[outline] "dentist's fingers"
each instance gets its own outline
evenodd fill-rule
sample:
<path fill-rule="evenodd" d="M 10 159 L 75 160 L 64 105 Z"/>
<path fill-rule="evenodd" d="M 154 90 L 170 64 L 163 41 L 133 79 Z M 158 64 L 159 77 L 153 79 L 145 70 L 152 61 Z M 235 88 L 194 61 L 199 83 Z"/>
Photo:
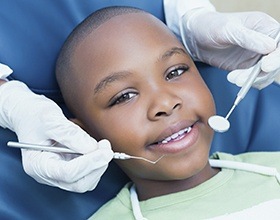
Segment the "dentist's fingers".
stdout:
<path fill-rule="evenodd" d="M 74 150 L 76 152 L 84 154 L 94 151 L 98 149 L 98 142 L 87 133 L 80 127 L 74 123 L 68 120 L 63 114 L 63 113 L 58 110 L 51 115 L 47 115 L 45 120 L 43 120 L 45 124 L 44 125 L 45 134 L 48 139 L 54 140 L 60 144 L 65 146 L 70 149 Z M 56 106 L 49 106 L 53 110 Z"/>
<path fill-rule="evenodd" d="M 244 84 L 246 80 L 249 76 L 253 68 L 252 66 L 251 68 L 245 69 L 239 69 L 232 71 L 227 75 L 227 79 L 230 83 L 235 84 L 240 87 Z"/>
<path fill-rule="evenodd" d="M 241 24 L 231 23 L 229 23 L 226 29 L 226 33 L 227 33 L 225 40 L 225 42 L 227 38 L 231 44 L 240 46 L 242 48 L 255 52 L 259 54 L 266 54 L 271 52 L 275 49 L 277 44 L 276 43 L 274 39 L 268 36 L 267 35 L 245 27 Z"/>
<path fill-rule="evenodd" d="M 81 156 L 70 154 L 60 154 L 48 152 L 35 151 L 29 150 L 22 150 L 23 158 L 23 164 L 25 172 L 32 176 L 38 182 L 68 190 L 78 192 L 84 192 L 95 188 L 100 178 L 103 174 L 107 168 L 109 163 L 113 158 L 113 153 L 109 145 L 104 144 L 104 146 L 90 153 Z"/>
<path fill-rule="evenodd" d="M 12 73 L 13 71 L 10 67 L 4 64 L 0 63 L 0 79 L 4 79 Z"/>
<path fill-rule="evenodd" d="M 277 70 L 267 73 L 262 71 L 258 76 L 255 81 L 253 85 L 253 87 L 259 89 L 259 90 L 264 88 L 273 83 L 276 78 L 280 76 L 280 69 L 275 69 Z M 227 76 L 228 81 L 232 83 L 238 85 L 236 86 L 242 87 L 245 82 L 246 82 L 247 78 L 251 75 L 253 66 L 252 68 L 245 69 L 241 69 L 235 70 L 230 72 Z"/>
<path fill-rule="evenodd" d="M 280 48 L 279 46 L 276 50 L 267 55 L 262 58 L 262 62 L 261 69 L 265 72 L 271 72 L 275 71 L 275 70 L 280 68 Z"/>

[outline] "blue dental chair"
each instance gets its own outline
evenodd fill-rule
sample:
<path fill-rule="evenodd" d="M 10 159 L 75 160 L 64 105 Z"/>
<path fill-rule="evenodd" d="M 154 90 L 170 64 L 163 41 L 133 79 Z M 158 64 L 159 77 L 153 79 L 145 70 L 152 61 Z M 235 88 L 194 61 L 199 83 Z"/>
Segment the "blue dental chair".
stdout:
<path fill-rule="evenodd" d="M 10 65 L 14 71 L 9 80 L 19 80 L 25 82 L 35 93 L 42 94 L 54 100 L 69 114 L 65 107 L 55 79 L 54 69 L 56 57 L 63 42 L 74 27 L 92 12 L 103 7 L 115 5 L 124 5 L 138 7 L 150 12 L 164 21 L 163 0 L 89 0 L 85 1 L 77 0 L 45 0 L 41 1 L 27 0 L 23 1 L 17 0 L 2 0 L 0 12 L 0 62 Z M 45 220 L 66 219 L 71 220 L 86 219 L 90 216 L 103 204 L 115 195 L 128 179 L 116 165 L 112 162 L 97 188 L 93 191 L 81 194 L 64 191 L 56 188 L 40 184 L 24 173 L 21 162 L 20 150 L 7 148 L 6 143 L 11 140 L 17 141 L 16 135 L 9 130 L 0 128 L 0 219 L 40 219 Z M 273 151 L 280 150 L 280 104 L 279 100 L 280 94 L 280 85 L 273 84 L 262 91 L 252 89 L 230 117 L 231 127 L 229 131 L 223 134 L 215 134 L 211 152 L 220 151 L 236 154 L 251 151 Z M 213 94 L 217 107 L 218 115 L 226 115 L 232 105 L 238 91 L 237 87 L 227 82 L 226 77 L 227 72 L 201 63 L 197 63 L 198 68 Z"/>

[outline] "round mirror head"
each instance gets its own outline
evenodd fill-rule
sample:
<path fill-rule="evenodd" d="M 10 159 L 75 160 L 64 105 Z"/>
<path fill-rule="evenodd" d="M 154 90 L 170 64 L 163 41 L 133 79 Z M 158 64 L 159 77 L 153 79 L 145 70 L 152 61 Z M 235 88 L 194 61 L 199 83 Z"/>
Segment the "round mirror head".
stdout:
<path fill-rule="evenodd" d="M 230 127 L 230 125 L 229 121 L 225 118 L 221 116 L 215 115 L 213 116 L 212 116 L 208 119 L 208 123 L 209 125 L 214 131 L 222 133 L 222 132 L 226 132 Z"/>

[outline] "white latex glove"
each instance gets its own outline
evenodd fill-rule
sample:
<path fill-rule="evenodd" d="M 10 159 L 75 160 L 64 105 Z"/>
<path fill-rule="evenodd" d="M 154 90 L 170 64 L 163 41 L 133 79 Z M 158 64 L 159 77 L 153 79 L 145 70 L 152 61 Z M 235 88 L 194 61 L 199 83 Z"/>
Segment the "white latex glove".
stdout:
<path fill-rule="evenodd" d="M 254 87 L 258 89 L 262 89 L 274 82 L 280 84 L 280 46 L 278 46 L 278 48 L 273 52 L 268 55 L 264 56 L 262 59 L 262 63 L 261 67 L 263 71 L 261 72 L 255 81 L 253 85 Z M 235 70 L 229 73 L 227 76 L 228 81 L 240 87 L 242 86 L 247 79 L 251 74 L 254 67 L 253 65 L 253 67 L 246 69 L 241 69 Z"/>
<path fill-rule="evenodd" d="M 0 79 L 7 81 L 7 80 L 6 76 L 7 78 L 13 71 L 10 67 L 4 64 L 0 63 Z"/>
<path fill-rule="evenodd" d="M 230 79 L 235 78 L 241 78 L 246 79 L 246 75 L 250 70 L 245 70 L 256 64 L 262 55 L 269 54 L 268 58 L 263 60 L 261 69 L 269 74 L 264 78 L 262 73 L 257 81 L 253 86 L 261 89 L 273 82 L 278 75 L 276 70 L 280 68 L 279 55 L 279 48 L 277 48 L 277 42 L 274 38 L 280 33 L 280 24 L 271 17 L 264 13 L 258 12 L 228 13 L 221 13 L 203 8 L 198 8 L 189 11 L 182 17 L 181 26 L 181 34 L 185 45 L 194 59 L 228 70 L 243 69 L 231 74 Z M 236 83 L 232 79 L 231 82 Z"/>
<path fill-rule="evenodd" d="M 215 7 L 213 6 L 209 0 L 163 0 L 166 22 L 167 26 L 180 38 L 180 25 L 182 16 L 187 12 L 193 10 L 191 9 L 200 8 L 207 8 L 208 10 L 215 11 Z"/>
<path fill-rule="evenodd" d="M 273 39 L 280 31 L 279 23 L 269 16 L 263 13 L 257 12 L 231 13 L 220 13 L 216 12 L 215 7 L 211 4 L 209 0 L 164 0 L 164 6 L 167 24 L 179 38 L 180 37 L 194 60 L 201 61 L 231 71 L 235 69 L 240 69 L 230 73 L 228 76 L 229 81 L 241 86 L 245 81 L 250 73 L 252 65 L 255 65 L 262 55 L 268 54 L 262 63 L 261 67 L 263 71 L 257 79 L 253 86 L 260 89 L 265 87 L 274 81 L 280 83 L 280 77 L 278 73 L 279 65 L 279 48 L 276 49 L 277 42 Z"/>
<path fill-rule="evenodd" d="M 22 159 L 25 172 L 41 183 L 76 192 L 83 192 L 94 189 L 103 173 L 107 169 L 108 163 L 113 159 L 113 153 L 109 142 L 105 140 L 98 142 L 92 138 L 78 126 L 67 119 L 60 108 L 52 101 L 44 96 L 35 94 L 30 91 L 26 85 L 18 81 L 9 81 L 0 86 L 0 126 L 15 131 L 20 142 L 46 145 L 51 144 L 55 141 L 67 147 L 85 155 L 68 154 L 64 154 L 27 150 L 22 150 Z"/>
<path fill-rule="evenodd" d="M 211 11 L 205 8 L 198 8 L 187 12 L 182 18 L 181 23 L 181 35 L 183 38 L 185 44 L 194 59 L 205 62 L 211 65 L 219 67 L 227 70 L 231 70 L 251 67 L 259 60 L 261 56 L 271 53 L 276 49 L 277 43 L 274 39 L 280 31 L 280 24 L 267 14 L 260 12 L 225 13 L 220 13 L 215 11 Z"/>

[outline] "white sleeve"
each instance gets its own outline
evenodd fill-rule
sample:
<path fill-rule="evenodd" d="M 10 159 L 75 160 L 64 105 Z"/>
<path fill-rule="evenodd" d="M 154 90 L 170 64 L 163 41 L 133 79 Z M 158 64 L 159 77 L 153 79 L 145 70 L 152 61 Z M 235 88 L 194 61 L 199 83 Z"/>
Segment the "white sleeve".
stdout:
<path fill-rule="evenodd" d="M 163 0 L 164 2 L 164 9 L 165 13 L 166 23 L 171 30 L 179 37 L 180 36 L 179 25 L 181 17 L 188 11 L 196 8 L 200 8 L 203 7 L 213 11 L 215 11 L 215 7 L 211 4 L 209 0 Z"/>

